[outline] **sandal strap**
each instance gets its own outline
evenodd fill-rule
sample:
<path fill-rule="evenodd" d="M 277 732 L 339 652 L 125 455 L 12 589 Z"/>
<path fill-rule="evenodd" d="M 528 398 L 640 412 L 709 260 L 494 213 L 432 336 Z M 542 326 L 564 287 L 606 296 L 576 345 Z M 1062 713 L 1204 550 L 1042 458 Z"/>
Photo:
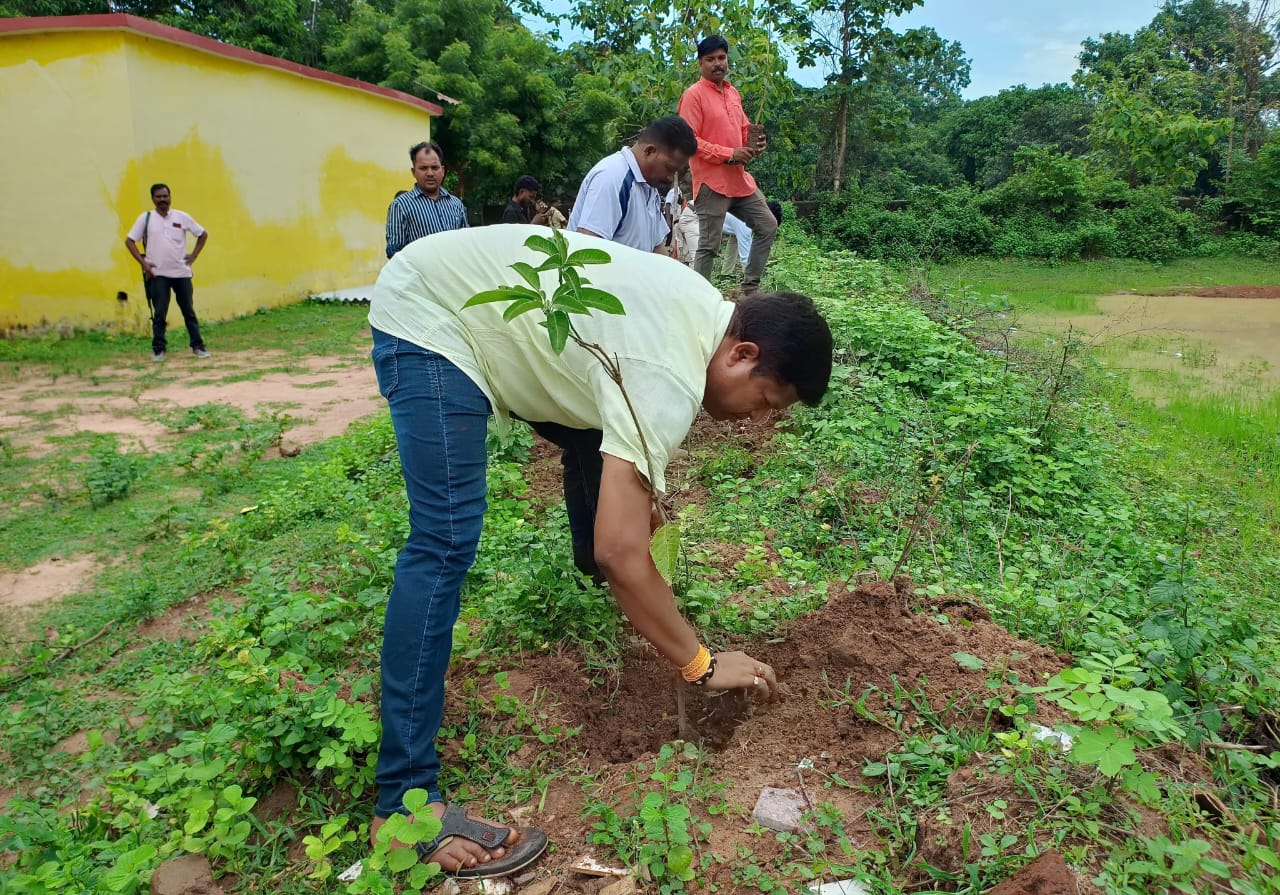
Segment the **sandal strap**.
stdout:
<path fill-rule="evenodd" d="M 450 838 L 459 837 L 473 842 L 488 850 L 502 847 L 511 836 L 510 828 L 493 826 L 472 819 L 462 806 L 449 803 L 441 820 L 441 828 L 437 836 L 431 842 L 419 845 L 419 853 L 426 857 L 430 857 Z"/>

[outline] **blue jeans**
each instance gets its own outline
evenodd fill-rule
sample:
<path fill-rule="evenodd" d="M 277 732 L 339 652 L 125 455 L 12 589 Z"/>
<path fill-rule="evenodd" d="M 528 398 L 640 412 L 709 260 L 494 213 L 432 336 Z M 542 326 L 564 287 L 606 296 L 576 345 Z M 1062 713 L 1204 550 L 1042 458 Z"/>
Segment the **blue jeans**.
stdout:
<path fill-rule="evenodd" d="M 453 628 L 459 613 L 461 587 L 474 560 L 486 508 L 486 433 L 491 409 L 487 398 L 469 377 L 441 355 L 374 329 L 372 355 L 380 391 L 388 401 L 407 490 L 410 516 L 410 535 L 398 558 L 386 613 L 382 652 L 381 693 L 382 738 L 376 773 L 379 790 L 376 814 L 382 817 L 404 812 L 403 795 L 411 788 L 426 789 L 432 801 L 443 801 L 438 784 L 440 765 L 435 743 L 443 719 L 445 675 L 450 661 Z"/>

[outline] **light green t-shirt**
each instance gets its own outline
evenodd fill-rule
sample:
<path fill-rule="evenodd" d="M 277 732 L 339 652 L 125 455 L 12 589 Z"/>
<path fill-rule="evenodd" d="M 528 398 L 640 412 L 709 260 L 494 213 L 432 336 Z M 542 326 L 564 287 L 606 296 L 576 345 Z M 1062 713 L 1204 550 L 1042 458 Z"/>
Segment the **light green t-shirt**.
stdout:
<path fill-rule="evenodd" d="M 612 262 L 580 270 L 593 286 L 611 292 L 623 302 L 626 315 L 574 315 L 574 324 L 586 342 L 599 344 L 616 357 L 653 461 L 650 468 L 624 397 L 598 360 L 570 340 L 561 356 L 552 352 L 540 311 L 530 312 L 507 324 L 501 317 L 508 303 L 491 303 L 463 310 L 463 304 L 479 292 L 524 282 L 508 265 L 521 259 L 537 267 L 546 257 L 523 246 L 532 233 L 551 234 L 547 228 L 524 225 L 497 225 L 435 234 L 409 244 L 385 265 L 371 297 L 369 323 L 378 330 L 441 354 L 469 376 L 487 396 L 501 425 L 510 413 L 532 422 L 555 422 L 572 428 L 602 430 L 602 452 L 632 462 L 661 491 L 665 490 L 664 470 L 673 450 L 683 441 L 702 403 L 707 366 L 728 329 L 734 306 L 698 274 L 670 258 L 578 233 L 564 233 L 572 249 L 591 247 L 609 252 Z M 542 273 L 542 289 L 549 294 L 556 288 L 556 271 Z"/>

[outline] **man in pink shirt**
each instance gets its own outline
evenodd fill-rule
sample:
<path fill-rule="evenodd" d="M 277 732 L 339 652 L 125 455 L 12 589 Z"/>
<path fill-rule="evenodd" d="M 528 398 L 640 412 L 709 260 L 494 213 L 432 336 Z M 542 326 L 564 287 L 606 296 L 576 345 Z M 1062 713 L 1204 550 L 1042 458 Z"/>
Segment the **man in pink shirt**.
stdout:
<path fill-rule="evenodd" d="M 210 357 L 200 334 L 193 302 L 192 265 L 203 250 L 208 236 L 207 231 L 185 212 L 171 209 L 171 195 L 167 185 L 157 182 L 149 191 L 156 210 L 140 215 L 126 237 L 125 245 L 142 268 L 148 302 L 152 310 L 152 337 L 153 361 L 165 361 L 167 316 L 171 292 L 176 300 L 186 325 L 193 354 L 201 358 Z M 187 233 L 196 236 L 195 246 L 188 252 Z"/>
<path fill-rule="evenodd" d="M 679 115 L 689 123 L 697 137 L 698 149 L 690 164 L 693 181 L 693 196 L 699 224 L 698 244 L 692 268 L 708 280 L 723 237 L 725 214 L 731 212 L 750 227 L 753 235 L 751 252 L 744 273 L 743 292 L 750 295 L 758 290 L 777 230 L 777 224 L 753 178 L 746 170 L 746 164 L 764 151 L 765 143 L 762 131 L 755 140 L 749 139 L 749 125 L 738 91 L 725 79 L 728 66 L 728 44 L 724 37 L 712 34 L 697 45 L 701 78 L 684 92 L 678 107 Z"/>

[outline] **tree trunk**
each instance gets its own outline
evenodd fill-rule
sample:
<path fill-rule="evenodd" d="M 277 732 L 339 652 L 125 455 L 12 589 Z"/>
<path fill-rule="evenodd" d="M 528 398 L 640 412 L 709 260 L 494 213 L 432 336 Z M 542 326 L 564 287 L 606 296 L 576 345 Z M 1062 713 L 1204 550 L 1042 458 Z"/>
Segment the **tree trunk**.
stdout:
<path fill-rule="evenodd" d="M 836 131 L 836 141 L 837 145 L 833 183 L 833 192 L 839 195 L 844 174 L 845 158 L 847 147 L 847 130 L 848 96 L 845 92 L 841 97 L 837 116 Z"/>

